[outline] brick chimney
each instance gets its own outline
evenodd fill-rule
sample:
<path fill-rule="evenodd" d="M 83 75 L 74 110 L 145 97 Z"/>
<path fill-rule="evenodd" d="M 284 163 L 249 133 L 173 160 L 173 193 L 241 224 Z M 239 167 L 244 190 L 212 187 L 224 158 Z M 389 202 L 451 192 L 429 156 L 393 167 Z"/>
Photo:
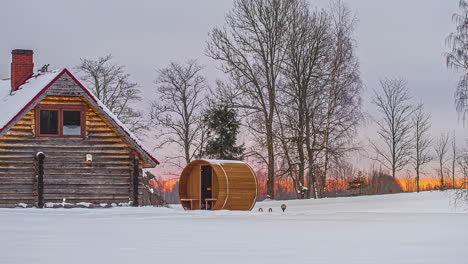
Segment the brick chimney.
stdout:
<path fill-rule="evenodd" d="M 33 51 L 31 50 L 16 49 L 12 51 L 11 75 L 11 90 L 12 92 L 16 90 L 27 80 L 33 75 L 33 66 L 34 68 L 33 59 Z"/>

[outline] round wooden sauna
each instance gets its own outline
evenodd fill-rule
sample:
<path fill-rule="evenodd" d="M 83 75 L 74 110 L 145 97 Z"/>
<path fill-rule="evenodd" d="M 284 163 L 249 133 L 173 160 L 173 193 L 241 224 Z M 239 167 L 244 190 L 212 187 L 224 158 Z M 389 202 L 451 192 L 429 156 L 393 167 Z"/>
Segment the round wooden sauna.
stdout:
<path fill-rule="evenodd" d="M 197 210 L 201 209 L 210 210 L 251 210 L 255 205 L 257 198 L 257 177 L 249 165 L 241 161 L 199 159 L 191 162 L 185 167 L 181 174 L 179 181 L 179 195 L 180 201 L 183 207 L 188 210 Z"/>

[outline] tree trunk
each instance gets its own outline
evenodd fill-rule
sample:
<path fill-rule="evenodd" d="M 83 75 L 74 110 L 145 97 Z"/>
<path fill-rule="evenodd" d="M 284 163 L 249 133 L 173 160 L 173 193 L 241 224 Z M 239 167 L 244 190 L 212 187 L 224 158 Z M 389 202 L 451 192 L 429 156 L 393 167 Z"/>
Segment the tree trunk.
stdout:
<path fill-rule="evenodd" d="M 275 177 L 274 150 L 273 141 L 273 137 L 272 124 L 270 123 L 268 124 L 267 125 L 267 142 L 268 166 L 267 187 L 267 195 L 268 195 L 270 199 L 274 199 L 275 191 L 274 193 L 275 182 L 274 184 Z"/>
<path fill-rule="evenodd" d="M 416 179 L 417 191 L 419 194 L 420 190 L 420 178 L 419 163 L 416 168 Z"/>

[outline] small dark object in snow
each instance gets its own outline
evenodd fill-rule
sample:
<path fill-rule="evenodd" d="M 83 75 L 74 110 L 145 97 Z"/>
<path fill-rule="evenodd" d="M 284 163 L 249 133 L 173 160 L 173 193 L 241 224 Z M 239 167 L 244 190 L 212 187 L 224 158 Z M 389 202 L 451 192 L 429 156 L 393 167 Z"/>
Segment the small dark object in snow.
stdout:
<path fill-rule="evenodd" d="M 260 207 L 258 211 L 260 212 L 263 212 L 263 209 L 261 208 Z"/>
<path fill-rule="evenodd" d="M 287 205 L 283 204 L 281 206 L 282 211 L 285 212 L 286 208 L 286 206 Z"/>
<path fill-rule="evenodd" d="M 273 212 L 272 208 L 269 208 L 268 212 Z"/>

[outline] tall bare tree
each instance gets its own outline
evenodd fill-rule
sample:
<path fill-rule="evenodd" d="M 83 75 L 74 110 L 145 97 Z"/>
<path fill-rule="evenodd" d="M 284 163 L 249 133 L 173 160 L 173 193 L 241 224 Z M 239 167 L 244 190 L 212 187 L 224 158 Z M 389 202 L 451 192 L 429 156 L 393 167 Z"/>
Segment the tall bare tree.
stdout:
<path fill-rule="evenodd" d="M 437 170 L 438 173 L 440 178 L 441 188 L 443 188 L 445 184 L 444 175 L 445 165 L 447 161 L 447 153 L 449 149 L 449 143 L 450 137 L 448 133 L 442 133 L 439 138 L 436 142 L 434 148 L 439 166 Z"/>
<path fill-rule="evenodd" d="M 141 101 L 140 90 L 137 83 L 130 80 L 130 75 L 125 72 L 124 66 L 114 63 L 112 55 L 110 54 L 95 60 L 91 59 L 81 59 L 81 63 L 77 67 L 80 73 L 80 77 L 103 104 L 107 106 L 132 132 L 140 133 L 147 128 L 147 123 L 142 117 L 142 112 L 136 109 L 134 105 Z"/>
<path fill-rule="evenodd" d="M 459 167 L 460 168 L 463 175 L 463 180 L 461 186 L 458 187 L 464 188 L 468 188 L 468 154 L 466 151 L 459 155 L 457 162 Z"/>
<path fill-rule="evenodd" d="M 313 84 L 324 80 L 327 73 L 325 68 L 326 58 L 331 51 L 331 30 L 330 16 L 324 11 L 310 11 L 310 7 L 303 1 L 297 1 L 292 11 L 292 15 L 288 23 L 287 37 L 290 41 L 286 49 L 286 57 L 282 68 L 285 79 L 284 83 L 281 87 L 281 99 L 279 103 L 278 124 L 280 133 L 277 135 L 286 160 L 288 173 L 294 184 L 299 198 L 306 194 L 304 190 L 309 194 L 309 188 L 316 189 L 313 170 L 309 170 L 311 175 L 307 189 L 305 183 L 305 174 L 307 167 L 311 168 L 319 147 L 312 144 L 312 132 L 308 124 L 312 121 L 313 105 L 318 105 L 322 86 Z M 317 192 L 313 191 L 314 197 Z"/>
<path fill-rule="evenodd" d="M 458 148 L 457 148 L 455 132 L 453 132 L 450 142 L 451 152 L 451 158 L 450 163 L 451 161 L 451 167 L 450 171 L 452 178 L 452 188 L 456 188 L 456 183 L 455 178 L 456 172 L 456 168 L 458 157 Z"/>
<path fill-rule="evenodd" d="M 207 55 L 221 63 L 222 70 L 229 75 L 234 85 L 234 89 L 230 91 L 235 99 L 234 106 L 244 109 L 247 115 L 251 116 L 250 129 L 264 143 L 268 158 L 264 159 L 268 168 L 267 193 L 270 198 L 274 198 L 275 158 L 273 124 L 274 120 L 281 65 L 285 56 L 284 48 L 288 40 L 285 33 L 293 1 L 269 0 L 235 0 L 233 9 L 225 16 L 225 26 L 221 28 L 214 28 L 209 34 L 209 39 L 207 45 Z"/>
<path fill-rule="evenodd" d="M 278 175 L 287 174 L 292 180 L 299 198 L 312 196 L 316 198 L 325 191 L 327 172 L 332 163 L 339 161 L 345 154 L 354 149 L 350 140 L 355 133 L 357 126 L 362 118 L 360 107 L 360 98 L 361 84 L 357 59 L 354 52 L 355 48 L 353 37 L 353 32 L 355 20 L 345 5 L 338 1 L 332 3 L 330 9 L 324 10 L 314 10 L 304 1 L 296 1 L 291 11 L 292 15 L 289 21 L 287 34 L 289 41 L 282 70 L 283 83 L 280 87 L 277 108 L 276 138 L 281 151 L 277 152 L 282 165 Z"/>
<path fill-rule="evenodd" d="M 460 188 L 456 191 L 455 198 L 455 202 L 461 201 L 467 203 L 468 203 L 468 151 L 465 150 L 464 152 L 460 153 L 457 162 L 460 169 L 463 174 L 463 179 L 462 183 L 457 187 Z"/>
<path fill-rule="evenodd" d="M 347 6 L 340 1 L 332 1 L 330 12 L 332 28 L 332 45 L 330 55 L 328 59 L 330 62 L 327 70 L 328 74 L 326 79 L 325 94 L 326 98 L 325 103 L 325 117 L 323 126 L 323 144 L 324 150 L 323 165 L 320 184 L 320 191 L 324 193 L 326 186 L 327 173 L 332 160 L 339 160 L 346 154 L 355 148 L 352 143 L 354 137 L 357 132 L 356 130 L 362 119 L 361 108 L 361 95 L 362 85 L 360 77 L 359 64 L 356 54 L 356 46 L 354 38 L 354 31 L 356 20 Z"/>
<path fill-rule="evenodd" d="M 446 39 L 446 45 L 450 50 L 445 54 L 447 67 L 452 70 L 461 74 L 461 76 L 457 87 L 455 96 L 457 109 L 464 119 L 465 119 L 468 108 L 468 0 L 460 0 L 459 3 L 460 13 L 453 14 L 452 19 L 456 26 L 456 30 L 449 35 Z"/>
<path fill-rule="evenodd" d="M 416 188 L 418 193 L 420 190 L 420 176 L 423 166 L 432 161 L 432 157 L 430 153 L 430 147 L 432 143 L 429 132 L 431 125 L 430 119 L 431 115 L 425 112 L 423 104 L 422 103 L 417 106 L 414 113 L 411 118 L 412 125 L 414 129 L 413 132 L 413 139 L 414 155 L 412 161 L 414 168 L 416 172 Z"/>
<path fill-rule="evenodd" d="M 413 109 L 410 103 L 410 98 L 406 82 L 402 79 L 385 79 L 380 81 L 382 89 L 381 94 L 375 91 L 375 95 L 373 102 L 377 107 L 383 117 L 377 121 L 378 130 L 377 132 L 379 137 L 383 142 L 385 146 L 381 147 L 371 140 L 371 145 L 377 156 L 375 160 L 383 166 L 391 171 L 393 179 L 396 179 L 396 173 L 410 163 L 412 149 L 411 138 L 411 117 Z"/>
<path fill-rule="evenodd" d="M 151 121 L 160 131 L 158 137 L 161 147 L 165 145 L 172 145 L 177 147 L 177 153 L 183 153 L 170 158 L 169 162 L 175 162 L 174 164 L 178 166 L 183 166 L 188 163 L 202 151 L 205 136 L 202 121 L 202 113 L 207 94 L 207 85 L 205 77 L 202 74 L 203 67 L 195 60 L 189 60 L 184 63 L 171 62 L 168 66 L 157 70 L 158 75 L 155 82 L 157 87 L 156 96 L 151 109 Z M 185 164 L 179 164 L 181 159 Z"/>

